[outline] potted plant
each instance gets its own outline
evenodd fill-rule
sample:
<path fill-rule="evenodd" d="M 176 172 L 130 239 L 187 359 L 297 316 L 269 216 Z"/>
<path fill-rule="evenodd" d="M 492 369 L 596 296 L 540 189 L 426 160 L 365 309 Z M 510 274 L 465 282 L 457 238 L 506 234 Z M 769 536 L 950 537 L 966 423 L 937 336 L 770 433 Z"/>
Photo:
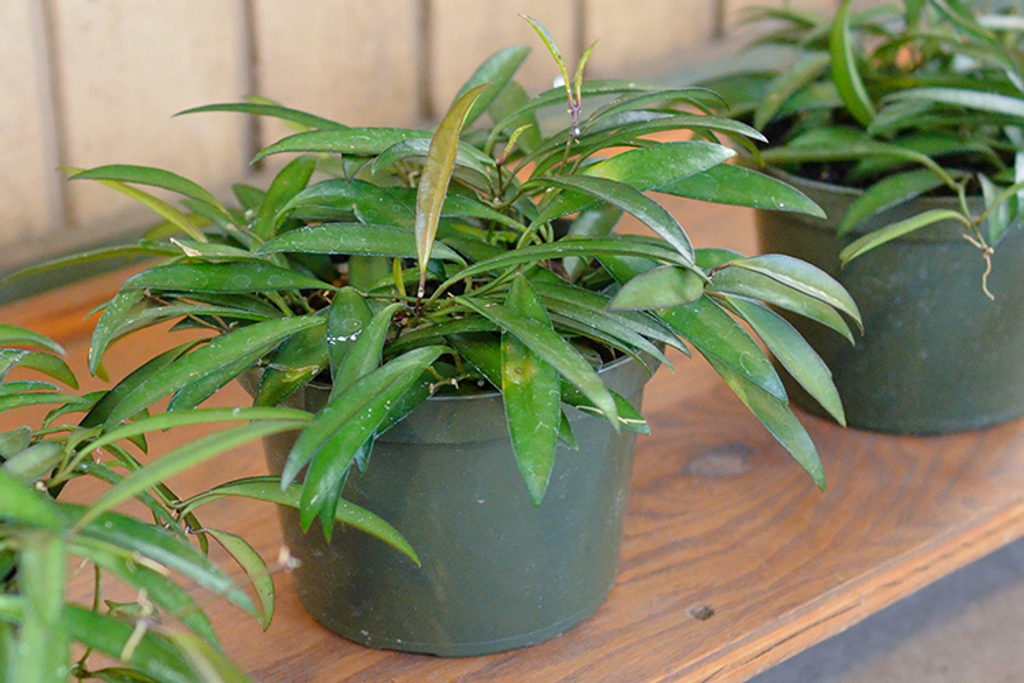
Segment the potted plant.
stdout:
<path fill-rule="evenodd" d="M 170 395 L 169 414 L 186 414 L 236 377 L 250 388 L 256 407 L 286 403 L 316 413 L 299 433 L 267 438 L 268 458 L 284 489 L 300 486 L 299 513 L 283 515 L 287 540 L 298 559 L 297 591 L 308 611 L 333 630 L 366 645 L 445 655 L 481 654 L 527 645 L 562 633 L 597 609 L 613 585 L 635 435 L 648 431 L 639 409 L 642 385 L 665 358 L 665 348 L 697 349 L 820 486 L 825 482 L 814 446 L 787 406 L 786 393 L 766 354 L 736 320 L 745 320 L 802 384 L 841 422 L 844 414 L 826 367 L 789 324 L 763 304 L 770 303 L 814 319 L 852 339 L 848 321 L 860 323 L 856 306 L 841 286 L 818 269 L 784 255 L 749 258 L 718 248 L 695 249 L 678 221 L 645 192 L 657 191 L 737 204 L 821 213 L 806 197 L 776 179 L 723 163 L 735 154 L 717 138 L 762 140 L 750 126 L 713 114 L 718 97 L 701 88 L 674 89 L 622 81 L 582 82 L 585 55 L 571 77 L 548 31 L 530 19 L 555 60 L 565 84 L 531 98 L 513 78 L 529 50 L 518 46 L 498 52 L 475 71 L 435 131 L 352 127 L 266 102 L 213 105 L 192 111 L 225 111 L 279 117 L 299 129 L 257 155 L 300 154 L 278 172 L 266 191 L 236 185 L 239 208 L 230 208 L 196 184 L 168 171 L 120 164 L 73 173 L 72 180 L 95 179 L 138 198 L 166 221 L 132 248 L 95 251 L 72 260 L 139 254 L 160 257 L 161 262 L 127 279 L 97 321 L 90 362 L 94 371 L 111 342 L 145 326 L 175 320 L 175 327 L 207 330 L 210 337 L 163 352 L 119 384 L 101 423 L 110 430 Z M 373 539 L 334 526 L 339 506 L 353 503 L 393 523 L 417 551 L 420 565 Z M 645 236 L 613 232 L 621 214 L 632 213 L 653 232 Z M 154 186 L 183 195 L 183 211 L 137 187 Z M 692 130 L 694 139 L 659 143 L 651 134 Z M 543 111 L 569 105 L 567 122 L 542 118 Z M 305 533 L 319 516 L 323 533 Z"/>
<path fill-rule="evenodd" d="M 759 40 L 763 64 L 774 62 L 780 66 L 732 74 L 713 83 L 734 106 L 734 115 L 764 129 L 771 142 L 749 157 L 750 164 L 766 163 L 776 176 L 792 182 L 827 210 L 829 220 L 763 213 L 758 216 L 762 249 L 795 255 L 822 267 L 840 280 L 862 308 L 867 336 L 853 349 L 838 338 L 795 322 L 833 370 L 852 427 L 895 433 L 935 434 L 982 427 L 1024 414 L 1024 281 L 1018 276 L 1024 245 L 1020 224 L 1024 203 L 1024 18 L 1017 3 L 914 0 L 858 12 L 848 0 L 830 18 L 792 10 L 758 10 L 752 15 L 772 28 Z M 803 406 L 821 411 L 805 394 L 795 396 Z"/>

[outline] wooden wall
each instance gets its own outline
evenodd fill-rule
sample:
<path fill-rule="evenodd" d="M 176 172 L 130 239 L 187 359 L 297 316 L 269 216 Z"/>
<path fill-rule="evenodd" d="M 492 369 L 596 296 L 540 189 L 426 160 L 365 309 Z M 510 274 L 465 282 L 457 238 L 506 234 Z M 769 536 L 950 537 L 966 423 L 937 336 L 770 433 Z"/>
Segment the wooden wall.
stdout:
<path fill-rule="evenodd" d="M 783 0 L 315 0 L 0 0 L 0 271 L 116 237 L 145 225 L 150 218 L 116 193 L 101 187 L 66 182 L 60 168 L 129 163 L 167 167 L 223 193 L 226 187 L 248 174 L 247 160 L 259 145 L 284 132 L 268 122 L 255 123 L 235 114 L 212 114 L 171 118 L 176 111 L 207 103 L 236 101 L 248 94 L 259 94 L 351 124 L 417 125 L 437 115 L 480 61 L 498 49 L 519 42 L 534 47 L 534 55 L 521 72 L 529 90 L 549 88 L 554 71 L 537 38 L 517 13 L 536 16 L 550 29 L 571 61 L 590 41 L 601 39 L 588 71 L 591 77 L 644 77 L 667 67 L 684 70 L 714 52 L 707 47 L 729 43 L 737 9 L 754 4 L 781 5 Z M 837 0 L 788 0 L 794 7 L 829 7 Z"/>

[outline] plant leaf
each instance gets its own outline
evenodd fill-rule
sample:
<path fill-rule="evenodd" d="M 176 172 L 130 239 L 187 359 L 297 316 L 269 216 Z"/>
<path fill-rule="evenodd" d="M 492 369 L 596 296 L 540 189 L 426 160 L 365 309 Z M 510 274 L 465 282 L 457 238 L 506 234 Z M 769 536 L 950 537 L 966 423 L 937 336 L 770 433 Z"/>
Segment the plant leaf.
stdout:
<path fill-rule="evenodd" d="M 54 341 L 43 335 L 27 329 L 12 325 L 0 323 L 0 345 L 20 345 L 44 349 L 60 355 L 65 355 L 64 349 Z"/>
<path fill-rule="evenodd" d="M 732 164 L 720 164 L 673 183 L 658 188 L 659 192 L 708 202 L 750 207 L 759 209 L 785 211 L 825 218 L 825 212 L 805 194 L 785 183 L 769 176 Z"/>
<path fill-rule="evenodd" d="M 228 497 L 242 497 L 298 508 L 301 490 L 301 486 L 296 483 L 283 492 L 278 477 L 257 477 L 229 482 L 215 487 L 188 500 L 183 507 L 183 511 L 190 511 L 202 505 Z M 342 499 L 338 504 L 335 519 L 385 542 L 404 554 L 419 565 L 419 559 L 411 546 L 393 527 L 373 513 Z"/>
<path fill-rule="evenodd" d="M 316 129 L 341 129 L 346 127 L 340 123 L 301 111 L 277 105 L 258 103 L 227 103 L 208 105 L 192 108 L 176 113 L 175 116 L 197 113 L 214 112 L 229 112 L 246 113 L 261 116 L 266 116 L 296 123 Z"/>
<path fill-rule="evenodd" d="M 955 220 L 962 223 L 966 220 L 960 213 L 950 210 L 933 209 L 903 220 L 867 234 L 846 246 L 839 254 L 840 262 L 844 266 L 852 260 L 881 245 L 928 226 L 944 220 Z"/>
<path fill-rule="evenodd" d="M 308 327 L 324 324 L 324 319 L 313 316 L 306 316 L 267 321 L 247 326 L 217 337 L 208 344 L 156 370 L 137 385 L 115 405 L 104 422 L 106 428 L 110 429 L 166 396 L 173 393 L 195 379 L 215 370 L 239 356 L 245 356 L 260 350 L 268 352 L 289 336 Z"/>
<path fill-rule="evenodd" d="M 875 107 L 867 93 L 865 86 L 857 67 L 857 62 L 854 50 L 855 42 L 851 32 L 849 15 L 851 0 L 843 0 L 836 14 L 829 43 L 832 69 L 832 78 L 842 99 L 851 115 L 866 128 L 870 125 L 876 114 Z"/>
<path fill-rule="evenodd" d="M 889 175 L 873 185 L 867 190 L 850 206 L 837 229 L 837 235 L 842 236 L 848 234 L 859 223 L 874 214 L 928 192 L 945 184 L 943 179 L 927 168 Z"/>
<path fill-rule="evenodd" d="M 414 233 L 407 229 L 383 225 L 371 225 L 359 223 L 328 223 L 321 225 L 291 230 L 261 246 L 256 253 L 301 253 L 354 254 L 403 258 L 410 258 L 417 255 L 417 242 Z M 462 258 L 443 243 L 434 244 L 432 257 L 455 262 L 463 262 Z"/>
<path fill-rule="evenodd" d="M 625 284 L 608 304 L 610 310 L 638 310 L 661 309 L 693 303 L 704 293 L 705 279 L 692 270 L 670 266 L 661 266 L 648 271 L 632 279 Z"/>
<path fill-rule="evenodd" d="M 275 590 L 273 580 L 269 570 L 262 558 L 245 539 L 240 536 L 224 531 L 208 528 L 203 530 L 218 541 L 243 569 L 250 580 L 256 592 L 261 608 L 261 617 L 260 621 L 264 631 L 268 629 L 274 614 L 275 600 Z"/>
<path fill-rule="evenodd" d="M 295 152 L 322 153 L 335 153 L 363 157 L 376 156 L 395 144 L 406 139 L 431 137 L 428 132 L 417 130 L 374 127 L 364 127 L 313 131 L 295 134 L 285 138 L 265 148 L 254 157 L 252 164 L 273 154 Z"/>
<path fill-rule="evenodd" d="M 523 46 L 512 46 L 498 51 L 481 64 L 470 78 L 460 89 L 452 100 L 457 101 L 472 89 L 482 85 L 487 85 L 478 98 L 466 116 L 464 126 L 470 125 L 484 113 L 503 89 L 512 79 L 529 54 L 530 48 Z"/>
<path fill-rule="evenodd" d="M 467 297 L 460 297 L 459 301 L 482 316 L 499 325 L 503 330 L 512 334 L 545 361 L 556 368 L 560 374 L 577 387 L 601 410 L 615 429 L 619 429 L 617 408 L 609 390 L 588 362 L 561 336 L 539 323 L 497 303 L 481 303 Z"/>
<path fill-rule="evenodd" d="M 839 313 L 829 305 L 817 299 L 778 282 L 765 275 L 740 268 L 722 268 L 714 273 L 707 289 L 709 293 L 719 293 L 765 302 L 815 321 L 838 332 L 852 344 L 855 340 L 849 326 Z"/>
<path fill-rule="evenodd" d="M 459 136 L 469 111 L 487 85 L 479 85 L 466 92 L 452 107 L 442 120 L 432 138 L 418 186 L 416 208 L 415 233 L 417 257 L 420 275 L 418 298 L 423 299 L 427 268 L 434 245 L 437 229 L 459 147 Z"/>
<path fill-rule="evenodd" d="M 756 108 L 753 121 L 754 128 L 764 129 L 773 119 L 784 103 L 795 93 L 801 90 L 818 77 L 830 63 L 832 58 L 828 53 L 820 52 L 809 52 L 793 65 L 784 71 L 771 82 L 766 93 L 761 98 Z"/>
<path fill-rule="evenodd" d="M 960 106 L 974 110 L 1017 117 L 1024 120 L 1024 98 L 1013 97 L 996 93 L 970 89 L 946 88 L 912 88 L 891 94 L 887 99 L 896 100 L 925 100 L 949 105 Z"/>
<path fill-rule="evenodd" d="M 707 296 L 703 296 L 696 303 L 659 311 L 659 315 L 674 329 L 714 365 L 728 369 L 752 384 L 758 386 L 766 393 L 784 402 L 787 398 L 783 385 L 772 365 L 760 348 L 734 319 Z"/>
<path fill-rule="evenodd" d="M 21 683 L 63 683 L 67 680 L 69 668 L 69 638 L 64 617 L 64 596 L 66 567 L 64 539 L 48 530 L 38 529 L 21 535 L 21 550 L 18 556 L 18 581 L 24 609 L 18 635 L 18 654 L 13 672 L 8 671 L 9 680 Z"/>
<path fill-rule="evenodd" d="M 847 291 L 833 278 L 819 268 L 789 256 L 774 254 L 770 254 L 732 261 L 730 267 L 744 268 L 764 275 L 780 283 L 819 300 L 848 315 L 860 325 L 862 321 L 858 307 Z"/>
<path fill-rule="evenodd" d="M 330 326 L 330 317 L 327 325 L 311 327 L 296 333 L 284 341 L 275 353 L 271 361 L 264 370 L 254 402 L 255 406 L 274 406 L 281 403 L 315 378 L 329 365 L 328 350 L 328 330 Z"/>
<path fill-rule="evenodd" d="M 256 236 L 265 241 L 276 235 L 279 225 L 283 219 L 282 210 L 292 198 L 305 189 L 316 167 L 315 156 L 304 155 L 296 158 L 287 164 L 276 176 L 268 189 L 256 218 L 253 230 Z"/>
<path fill-rule="evenodd" d="M 623 182 L 597 177 L 575 176 L 558 176 L 531 180 L 531 184 L 579 191 L 615 206 L 631 214 L 653 230 L 678 252 L 686 265 L 693 265 L 694 252 L 689 238 L 674 217 L 663 207 L 630 185 Z"/>
<path fill-rule="evenodd" d="M 813 442 L 803 427 L 790 410 L 785 401 L 767 392 L 737 372 L 713 358 L 708 358 L 710 364 L 747 407 L 811 477 L 822 491 L 825 487 L 824 472 L 816 449 Z"/>
<path fill-rule="evenodd" d="M 522 475 L 535 507 L 541 505 L 553 469 L 561 420 L 560 395 L 560 378 L 557 370 L 506 329 L 502 334 L 501 383 L 504 407 L 514 453 Z M 526 279 L 520 273 L 514 280 L 505 304 L 509 310 L 552 330 L 551 323 L 544 306 Z"/>
<path fill-rule="evenodd" d="M 746 320 L 776 358 L 822 407 L 832 415 L 840 425 L 846 426 L 845 415 L 840 397 L 832 379 L 831 372 L 824 362 L 796 329 L 780 316 L 764 306 L 738 298 L 729 298 L 729 304 Z"/>
<path fill-rule="evenodd" d="M 261 262 L 234 262 L 230 263 L 177 263 L 151 268 L 127 279 L 122 285 L 122 291 L 141 290 L 160 290 L 185 292 L 240 293 L 308 289 L 329 289 L 331 285 L 318 279 L 306 276 L 288 269 Z"/>

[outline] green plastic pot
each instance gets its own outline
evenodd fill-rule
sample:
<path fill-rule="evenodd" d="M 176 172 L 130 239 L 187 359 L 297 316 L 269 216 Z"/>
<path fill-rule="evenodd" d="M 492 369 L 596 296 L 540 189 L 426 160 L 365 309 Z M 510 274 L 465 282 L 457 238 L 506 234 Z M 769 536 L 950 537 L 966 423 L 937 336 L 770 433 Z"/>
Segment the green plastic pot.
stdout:
<path fill-rule="evenodd" d="M 533 506 L 512 453 L 500 394 L 462 397 L 434 397 L 377 440 L 365 474 L 352 473 L 343 497 L 389 520 L 408 540 L 421 558 L 421 568 L 380 540 L 339 525 L 328 545 L 317 523 L 303 534 L 295 511 L 282 508 L 281 517 L 286 544 L 300 563 L 293 576 L 300 602 L 318 622 L 344 637 L 370 647 L 447 656 L 483 655 L 532 645 L 562 634 L 599 609 L 614 585 L 636 435 L 625 431 L 616 434 L 607 422 L 566 407 L 580 446 L 577 452 L 560 445 L 550 485 L 541 507 Z M 608 385 L 638 407 L 649 371 L 628 358 L 608 364 L 601 372 Z M 295 436 L 287 434 L 267 438 L 265 444 L 270 469 L 278 475 Z M 307 390 L 301 399 L 307 409 L 316 410 L 325 403 L 326 390 Z"/>
<path fill-rule="evenodd" d="M 791 319 L 831 368 L 851 427 L 893 434 L 937 435 L 986 427 L 1024 416 L 1024 231 L 1012 228 L 995 248 L 988 285 L 996 300 L 987 299 L 981 283 L 986 266 L 979 250 L 963 239 L 961 227 L 954 222 L 940 223 L 873 250 L 840 269 L 839 251 L 855 238 L 881 226 L 933 208 L 952 208 L 953 199 L 921 198 L 893 208 L 859 226 L 850 237 L 836 238 L 836 227 L 860 192 L 779 173 L 780 177 L 803 191 L 826 210 L 829 220 L 766 211 L 756 214 L 761 251 L 789 254 L 813 263 L 838 279 L 853 296 L 863 315 L 865 335 L 853 346 L 833 331 L 803 319 Z M 811 397 L 793 387 L 793 400 L 806 409 L 824 414 Z"/>

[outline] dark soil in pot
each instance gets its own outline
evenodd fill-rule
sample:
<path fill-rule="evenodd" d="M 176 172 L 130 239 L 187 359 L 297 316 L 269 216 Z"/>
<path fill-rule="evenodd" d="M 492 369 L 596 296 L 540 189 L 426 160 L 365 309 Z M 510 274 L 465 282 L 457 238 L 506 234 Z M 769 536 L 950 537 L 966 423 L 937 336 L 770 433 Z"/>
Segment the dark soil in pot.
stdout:
<path fill-rule="evenodd" d="M 840 269 L 839 250 L 861 234 L 952 200 L 922 198 L 892 209 L 858 227 L 854 234 L 841 240 L 835 236 L 836 227 L 857 195 L 857 191 L 787 176 L 783 179 L 797 186 L 824 208 L 830 220 L 770 212 L 758 212 L 757 220 L 761 251 L 789 254 L 811 262 L 833 275 L 848 289 L 862 311 L 866 334 L 852 347 L 837 334 L 811 322 L 791 319 L 831 368 L 851 427 L 888 433 L 930 435 L 982 428 L 1024 415 L 1024 231 L 1012 228 L 995 248 L 988 285 L 996 300 L 987 299 L 981 284 L 986 265 L 979 250 L 963 239 L 960 227 L 954 223 L 936 225 L 875 249 Z M 823 414 L 812 398 L 794 389 L 793 399 L 814 413 Z"/>
<path fill-rule="evenodd" d="M 500 394 L 433 398 L 376 441 L 366 474 L 352 474 L 343 497 L 387 519 L 408 539 L 421 558 L 422 568 L 376 538 L 339 526 L 328 546 L 317 524 L 303 535 L 296 511 L 281 509 L 285 541 L 301 564 L 294 573 L 299 600 L 316 620 L 342 636 L 367 646 L 448 656 L 482 655 L 535 644 L 564 633 L 597 610 L 614 585 L 636 435 L 625 431 L 616 434 L 607 422 L 567 407 L 580 448 L 574 452 L 560 445 L 551 483 L 541 507 L 534 508 L 511 451 Z M 622 358 L 601 371 L 608 385 L 638 407 L 648 372 L 632 360 Z M 267 455 L 272 471 L 279 473 L 295 435 L 279 435 L 266 440 Z M 323 404 L 327 392 L 307 390 L 304 400 L 309 410 Z"/>

